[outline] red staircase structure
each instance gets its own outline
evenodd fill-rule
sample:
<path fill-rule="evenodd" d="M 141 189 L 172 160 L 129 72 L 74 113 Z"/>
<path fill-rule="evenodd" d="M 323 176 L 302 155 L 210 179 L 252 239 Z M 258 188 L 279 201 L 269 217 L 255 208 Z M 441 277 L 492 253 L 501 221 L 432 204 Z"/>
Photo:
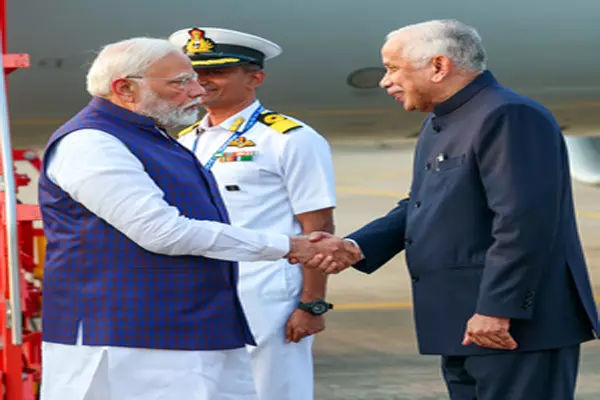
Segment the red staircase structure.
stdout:
<path fill-rule="evenodd" d="M 31 183 L 29 176 L 17 173 L 13 162 L 18 161 L 26 161 L 39 171 L 42 165 L 36 152 L 30 149 L 12 150 L 8 106 L 8 75 L 16 70 L 29 67 L 29 54 L 7 54 L 6 21 L 6 0 L 0 0 L 0 29 L 3 78 L 0 82 L 0 145 L 2 153 L 2 161 L 0 171 L 0 339 L 0 379 L 1 383 L 0 400 L 34 400 L 39 398 L 39 384 L 41 380 L 41 331 L 38 325 L 41 315 L 41 291 L 39 283 L 35 278 L 41 279 L 41 273 L 44 244 L 43 231 L 33 223 L 41 220 L 39 207 L 35 204 L 21 204 L 17 199 L 18 189 Z"/>

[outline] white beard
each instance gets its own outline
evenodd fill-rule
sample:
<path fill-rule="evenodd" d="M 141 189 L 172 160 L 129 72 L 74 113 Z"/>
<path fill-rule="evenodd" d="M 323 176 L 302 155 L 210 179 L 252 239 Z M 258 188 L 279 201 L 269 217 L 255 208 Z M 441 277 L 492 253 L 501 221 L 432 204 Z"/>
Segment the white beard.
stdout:
<path fill-rule="evenodd" d="M 175 107 L 170 104 L 156 95 L 147 85 L 142 92 L 140 102 L 137 106 L 136 112 L 146 116 L 155 120 L 157 124 L 163 127 L 171 127 L 179 125 L 190 125 L 195 123 L 199 116 L 199 108 L 195 107 L 191 109 L 185 109 L 191 106 L 200 104 L 200 100 L 196 99 L 185 105 L 180 107 Z"/>

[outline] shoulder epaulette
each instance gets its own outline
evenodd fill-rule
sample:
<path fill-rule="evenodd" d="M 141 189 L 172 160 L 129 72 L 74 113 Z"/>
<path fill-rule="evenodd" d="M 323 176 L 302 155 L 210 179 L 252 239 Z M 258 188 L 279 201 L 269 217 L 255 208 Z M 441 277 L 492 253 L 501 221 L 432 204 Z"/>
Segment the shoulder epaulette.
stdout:
<path fill-rule="evenodd" d="M 177 135 L 177 137 L 181 137 L 193 131 L 201 122 L 200 120 L 192 125 L 180 131 Z"/>
<path fill-rule="evenodd" d="M 268 126 L 272 129 L 282 134 L 285 134 L 291 131 L 302 127 L 302 125 L 278 113 L 270 111 L 266 111 L 261 113 L 260 118 L 259 116 L 258 121 Z"/>

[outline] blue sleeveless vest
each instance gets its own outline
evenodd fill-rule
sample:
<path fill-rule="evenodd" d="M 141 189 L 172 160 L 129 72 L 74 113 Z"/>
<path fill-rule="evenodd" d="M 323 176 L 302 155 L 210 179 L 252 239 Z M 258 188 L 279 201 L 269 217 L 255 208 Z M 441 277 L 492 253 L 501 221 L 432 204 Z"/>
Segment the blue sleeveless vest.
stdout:
<path fill-rule="evenodd" d="M 39 183 L 39 200 L 47 243 L 44 277 L 43 316 L 43 341 L 75 344 L 78 324 L 82 323 L 83 345 L 120 346 L 161 349 L 216 350 L 239 348 L 254 343 L 236 291 L 238 268 L 236 263 L 195 256 L 166 256 L 147 251 L 92 213 L 49 180 L 46 174 L 47 161 L 45 156 Z M 147 173 L 165 194 L 165 200 L 188 218 L 229 223 L 228 216 L 212 174 L 206 172 L 192 153 L 158 131 L 152 120 L 119 107 L 104 99 L 94 98 L 86 107 L 51 136 L 45 154 L 49 154 L 56 143 L 71 132 L 81 129 L 97 129 L 110 134 L 122 141 L 144 166 Z"/>

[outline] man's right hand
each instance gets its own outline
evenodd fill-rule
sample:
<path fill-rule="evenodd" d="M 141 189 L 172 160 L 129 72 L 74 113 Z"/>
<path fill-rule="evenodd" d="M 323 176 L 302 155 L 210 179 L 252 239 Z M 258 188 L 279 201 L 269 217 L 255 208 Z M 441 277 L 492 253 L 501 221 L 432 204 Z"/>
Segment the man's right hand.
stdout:
<path fill-rule="evenodd" d="M 351 243 L 324 232 L 315 232 L 308 236 L 295 237 L 291 238 L 291 247 L 290 251 L 286 257 L 293 263 L 302 262 L 306 268 L 310 268 L 317 269 L 326 274 L 338 273 L 356 263 L 362 258 L 361 251 Z"/>
<path fill-rule="evenodd" d="M 309 236 L 298 236 L 290 238 L 290 248 L 289 253 L 285 256 L 290 262 L 295 263 L 303 263 L 311 259 L 318 253 L 315 244 L 311 241 Z"/>

